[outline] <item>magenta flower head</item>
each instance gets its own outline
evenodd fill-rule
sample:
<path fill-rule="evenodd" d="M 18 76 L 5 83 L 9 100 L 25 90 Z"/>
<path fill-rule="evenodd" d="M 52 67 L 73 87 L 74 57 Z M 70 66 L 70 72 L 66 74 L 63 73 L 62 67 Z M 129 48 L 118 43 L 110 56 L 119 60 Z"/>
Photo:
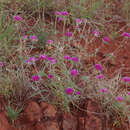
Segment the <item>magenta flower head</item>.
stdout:
<path fill-rule="evenodd" d="M 122 36 L 130 38 L 130 33 L 124 32 L 123 31 Z"/>
<path fill-rule="evenodd" d="M 122 101 L 124 100 L 122 96 L 119 96 L 118 95 L 117 100 L 121 102 Z"/>
<path fill-rule="evenodd" d="M 94 36 L 98 37 L 99 35 L 99 31 L 95 30 L 94 29 L 93 35 L 94 33 Z"/>
<path fill-rule="evenodd" d="M 50 79 L 53 79 L 54 77 L 54 75 L 52 74 L 48 74 L 48 78 Z"/>
<path fill-rule="evenodd" d="M 33 77 L 32 75 L 32 80 L 35 81 L 39 81 L 40 80 L 40 76 L 36 75 L 34 75 Z"/>
<path fill-rule="evenodd" d="M 66 88 L 65 91 L 65 93 L 69 95 L 73 95 L 74 93 L 74 89 L 72 88 Z"/>
<path fill-rule="evenodd" d="M 23 39 L 27 39 L 27 35 L 25 35 L 24 34 Z"/>
<path fill-rule="evenodd" d="M 61 14 L 63 16 L 68 16 L 70 14 L 66 11 L 62 11 Z"/>
<path fill-rule="evenodd" d="M 87 18 L 85 18 L 83 20 L 85 24 L 87 22 Z"/>
<path fill-rule="evenodd" d="M 32 35 L 31 37 L 30 35 L 30 39 L 33 41 L 38 41 L 38 39 L 36 35 Z"/>
<path fill-rule="evenodd" d="M 101 92 L 105 94 L 105 92 L 106 94 L 108 90 L 107 89 L 107 88 L 103 88 L 102 87 Z"/>
<path fill-rule="evenodd" d="M 110 41 L 108 37 L 104 37 L 103 39 L 105 42 L 109 42 Z"/>
<path fill-rule="evenodd" d="M 81 24 L 82 22 L 83 21 L 79 18 L 76 19 L 76 24 Z"/>
<path fill-rule="evenodd" d="M 3 66 L 3 62 L 0 61 L 0 67 L 2 67 Z"/>
<path fill-rule="evenodd" d="M 76 69 L 72 69 L 74 70 L 71 70 L 70 74 L 73 76 L 77 76 L 78 75 L 78 71 Z"/>
<path fill-rule="evenodd" d="M 30 57 L 27 61 L 26 59 L 26 63 L 31 64 L 34 62 L 35 62 L 39 59 L 37 58 L 36 58 L 34 56 Z"/>
<path fill-rule="evenodd" d="M 66 32 L 66 36 L 71 37 L 72 37 L 72 32 Z"/>
<path fill-rule="evenodd" d="M 53 44 L 53 40 L 48 40 L 48 42 L 47 40 L 48 44 Z"/>
<path fill-rule="evenodd" d="M 130 92 L 128 92 L 128 95 L 130 95 Z"/>
<path fill-rule="evenodd" d="M 54 13 L 57 15 L 61 15 L 61 12 L 57 11 Z"/>
<path fill-rule="evenodd" d="M 126 82 L 130 82 L 130 77 L 123 77 L 122 80 Z"/>
<path fill-rule="evenodd" d="M 58 22 L 62 21 L 63 20 L 62 17 L 58 17 Z"/>
<path fill-rule="evenodd" d="M 23 20 L 23 18 L 21 16 L 17 15 L 13 17 L 15 21 L 19 21 L 19 22 Z"/>
<path fill-rule="evenodd" d="M 79 95 L 81 94 L 79 90 L 76 94 Z"/>
<path fill-rule="evenodd" d="M 97 79 L 103 79 L 104 77 L 104 75 L 103 74 L 99 74 L 97 77 Z"/>
<path fill-rule="evenodd" d="M 71 57 L 67 55 L 65 56 L 64 57 L 65 60 L 70 60 L 71 58 Z"/>
<path fill-rule="evenodd" d="M 98 70 L 102 71 L 102 66 L 99 64 L 95 64 L 95 68 Z"/>
<path fill-rule="evenodd" d="M 71 60 L 77 62 L 79 62 L 79 58 L 77 57 L 72 57 Z"/>
<path fill-rule="evenodd" d="M 56 64 L 56 62 L 54 58 L 50 57 L 46 58 L 53 64 Z"/>
<path fill-rule="evenodd" d="M 46 60 L 47 58 L 47 56 L 43 54 L 41 54 L 39 58 L 42 60 Z"/>

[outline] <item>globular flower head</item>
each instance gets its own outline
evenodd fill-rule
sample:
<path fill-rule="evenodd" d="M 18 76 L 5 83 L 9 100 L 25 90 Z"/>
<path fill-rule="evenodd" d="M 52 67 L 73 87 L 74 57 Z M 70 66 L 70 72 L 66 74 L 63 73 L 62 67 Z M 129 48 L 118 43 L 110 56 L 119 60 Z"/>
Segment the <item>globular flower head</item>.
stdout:
<path fill-rule="evenodd" d="M 61 12 L 57 11 L 54 13 L 57 15 L 61 15 Z"/>
<path fill-rule="evenodd" d="M 69 95 L 73 95 L 74 93 L 74 89 L 72 88 L 66 88 L 65 91 L 65 93 Z"/>
<path fill-rule="evenodd" d="M 30 35 L 30 39 L 33 41 L 38 41 L 38 39 L 36 35 L 32 35 L 31 37 Z"/>
<path fill-rule="evenodd" d="M 101 92 L 105 94 L 105 92 L 106 94 L 108 90 L 107 89 L 107 88 L 103 88 L 102 87 Z"/>
<path fill-rule="evenodd" d="M 99 74 L 98 76 L 97 74 L 97 79 L 103 79 L 104 77 L 104 75 L 103 74 Z"/>
<path fill-rule="evenodd" d="M 75 94 L 80 95 L 82 93 L 79 91 Z"/>
<path fill-rule="evenodd" d="M 53 57 L 49 57 L 47 58 L 52 64 L 56 64 L 56 62 L 54 58 Z"/>
<path fill-rule="evenodd" d="M 102 66 L 99 64 L 95 64 L 95 68 L 98 70 L 102 71 Z"/>
<path fill-rule="evenodd" d="M 48 78 L 50 79 L 53 79 L 54 77 L 54 75 L 52 74 L 48 74 Z"/>
<path fill-rule="evenodd" d="M 47 56 L 43 54 L 41 54 L 39 58 L 42 60 L 46 60 L 47 58 Z"/>
<path fill-rule="evenodd" d="M 123 77 L 123 79 L 122 77 L 123 81 L 128 82 L 130 82 L 130 77 Z"/>
<path fill-rule="evenodd" d="M 27 35 L 25 35 L 24 34 L 23 39 L 27 39 Z"/>
<path fill-rule="evenodd" d="M 34 62 L 35 62 L 39 59 L 37 58 L 36 58 L 34 56 L 30 57 L 27 61 L 26 59 L 26 63 L 31 64 Z"/>
<path fill-rule="evenodd" d="M 64 57 L 65 60 L 70 60 L 71 58 L 71 57 L 67 55 L 65 56 Z"/>
<path fill-rule="evenodd" d="M 53 40 L 48 40 L 47 43 L 49 44 L 53 44 Z"/>
<path fill-rule="evenodd" d="M 119 100 L 120 102 L 124 100 L 125 99 L 121 96 L 118 96 L 117 98 L 118 102 Z"/>
<path fill-rule="evenodd" d="M 99 31 L 95 30 L 93 32 L 94 36 L 98 37 L 99 35 Z"/>
<path fill-rule="evenodd" d="M 62 11 L 61 14 L 63 16 L 68 16 L 70 14 L 66 11 Z"/>
<path fill-rule="evenodd" d="M 130 92 L 128 92 L 128 95 L 130 95 Z"/>
<path fill-rule="evenodd" d="M 77 62 L 79 62 L 79 58 L 77 57 L 72 57 L 71 60 Z"/>
<path fill-rule="evenodd" d="M 15 21 L 19 21 L 19 22 L 23 20 L 23 18 L 21 16 L 17 15 L 13 17 Z"/>
<path fill-rule="evenodd" d="M 105 42 L 109 42 L 110 40 L 108 37 L 104 37 L 103 39 Z"/>
<path fill-rule="evenodd" d="M 76 24 L 81 24 L 82 22 L 83 21 L 79 18 L 76 19 Z"/>
<path fill-rule="evenodd" d="M 130 38 L 130 33 L 124 32 L 123 31 L 122 36 Z"/>
<path fill-rule="evenodd" d="M 66 32 L 66 36 L 71 37 L 72 37 L 72 32 Z"/>
<path fill-rule="evenodd" d="M 35 81 L 39 81 L 40 80 L 40 76 L 36 75 L 34 75 L 33 77 L 32 75 L 32 80 Z"/>
<path fill-rule="evenodd" d="M 87 18 L 85 18 L 83 20 L 85 24 L 87 22 Z"/>
<path fill-rule="evenodd" d="M 3 62 L 0 61 L 0 67 L 2 67 L 3 66 Z"/>
<path fill-rule="evenodd" d="M 71 70 L 70 74 L 73 76 L 77 76 L 78 75 L 78 71 L 76 69 L 72 69 L 74 70 Z"/>
<path fill-rule="evenodd" d="M 58 22 L 62 21 L 63 20 L 62 17 L 58 17 Z"/>

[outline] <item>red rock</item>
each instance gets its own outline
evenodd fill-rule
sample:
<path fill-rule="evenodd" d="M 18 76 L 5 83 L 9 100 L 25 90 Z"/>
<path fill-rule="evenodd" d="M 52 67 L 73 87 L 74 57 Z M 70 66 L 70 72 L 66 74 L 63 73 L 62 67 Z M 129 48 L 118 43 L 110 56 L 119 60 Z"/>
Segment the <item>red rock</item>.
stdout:
<path fill-rule="evenodd" d="M 53 121 L 48 121 L 44 123 L 45 129 L 46 130 L 60 130 L 57 122 Z M 43 128 L 43 130 L 44 130 L 44 129 Z"/>
<path fill-rule="evenodd" d="M 11 130 L 11 126 L 8 121 L 4 113 L 0 113 L 0 130 Z"/>
<path fill-rule="evenodd" d="M 84 125 L 85 121 L 83 117 L 79 117 L 78 120 L 78 130 L 84 130 Z"/>
<path fill-rule="evenodd" d="M 102 130 L 102 123 L 101 119 L 95 116 L 91 116 L 91 117 L 86 119 L 85 126 L 85 130 Z"/>
<path fill-rule="evenodd" d="M 46 130 L 46 129 L 43 124 L 44 123 L 37 123 L 36 127 L 35 125 L 35 130 Z"/>
<path fill-rule="evenodd" d="M 78 122 L 76 117 L 75 117 L 70 113 L 65 113 L 63 116 L 63 130 L 76 130 L 77 128 Z"/>
<path fill-rule="evenodd" d="M 42 115 L 40 107 L 36 102 L 30 102 L 25 109 L 24 113 L 25 111 L 25 117 L 27 121 L 28 122 L 35 122 L 36 121 L 37 122 L 41 120 Z"/>
<path fill-rule="evenodd" d="M 44 116 L 51 117 L 55 117 L 57 112 L 55 107 L 54 106 L 54 105 L 44 103 L 43 101 L 40 105 L 43 110 L 43 112 Z"/>

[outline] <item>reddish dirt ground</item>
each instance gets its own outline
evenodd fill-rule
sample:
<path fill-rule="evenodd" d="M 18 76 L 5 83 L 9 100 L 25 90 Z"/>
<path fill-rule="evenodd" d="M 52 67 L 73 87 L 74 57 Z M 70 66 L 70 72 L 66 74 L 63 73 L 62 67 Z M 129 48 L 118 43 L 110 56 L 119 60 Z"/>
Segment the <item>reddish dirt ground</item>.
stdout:
<path fill-rule="evenodd" d="M 112 126 L 107 125 L 109 124 L 104 115 L 102 112 L 101 107 L 95 102 L 89 99 L 86 99 L 84 103 L 83 102 L 82 107 L 84 110 L 82 112 L 73 107 L 71 107 L 71 113 L 67 113 L 60 110 L 56 110 L 56 109 L 53 105 L 45 103 L 45 102 L 38 103 L 36 100 L 30 101 L 29 100 L 25 107 L 25 108 L 21 113 L 17 120 L 15 120 L 13 124 L 12 124 L 11 120 L 7 117 L 7 113 L 5 111 L 3 101 L 2 103 L 3 98 L 1 98 L 0 103 L 2 110 L 1 108 L 0 117 L 0 130 L 96 130 L 106 130 L 106 128 L 112 129 Z M 114 129 L 115 130 L 122 130 L 127 128 L 123 127 L 121 128 L 113 128 Z M 128 128 L 128 125 L 125 126 Z"/>

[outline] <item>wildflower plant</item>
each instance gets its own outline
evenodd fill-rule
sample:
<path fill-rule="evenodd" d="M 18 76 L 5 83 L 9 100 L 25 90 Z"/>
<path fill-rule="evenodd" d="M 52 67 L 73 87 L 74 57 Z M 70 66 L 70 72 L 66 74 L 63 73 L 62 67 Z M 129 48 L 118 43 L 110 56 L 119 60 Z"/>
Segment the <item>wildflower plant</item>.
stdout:
<path fill-rule="evenodd" d="M 115 76 L 107 78 L 105 63 L 110 56 L 106 58 L 104 62 L 95 60 L 98 52 L 102 46 L 101 43 L 99 48 L 95 45 L 97 38 L 108 44 L 112 40 L 108 37 L 103 37 L 101 29 L 102 28 L 106 29 L 99 17 L 103 14 L 103 21 L 107 22 L 106 17 L 105 19 L 108 10 L 105 4 L 101 1 L 84 1 L 78 0 L 76 1 L 72 0 L 65 8 L 57 9 L 57 7 L 53 7 L 53 3 L 50 1 L 43 1 L 43 2 L 35 0 L 32 5 L 32 1 L 27 1 L 27 7 L 33 6 L 30 10 L 34 10 L 31 15 L 27 14 L 21 13 L 23 7 L 19 7 L 18 13 L 13 15 L 8 12 L 10 11 L 0 11 L 1 16 L 0 23 L 0 87 L 1 93 L 10 99 L 13 99 L 18 94 L 24 95 L 26 89 L 28 90 L 27 99 L 37 95 L 40 96 L 41 101 L 45 101 L 50 102 L 50 97 L 53 104 L 60 104 L 61 108 L 70 111 L 70 103 L 73 103 L 82 99 L 88 98 L 93 99 L 101 104 L 103 110 L 106 115 L 114 116 L 116 120 L 120 118 L 124 121 L 128 119 L 129 111 L 129 99 L 130 93 L 127 89 L 130 81 L 130 77 L 126 76 L 122 77 L 119 72 Z M 6 109 L 9 117 L 14 121 L 17 117 L 20 111 L 16 109 L 15 111 L 10 105 Z M 123 42 L 129 40 L 129 32 L 124 32 L 120 35 L 124 38 Z M 45 19 L 46 10 L 52 10 L 52 13 L 47 13 L 51 18 L 48 24 Z M 26 21 L 31 18 L 35 19 L 34 25 L 30 27 Z M 92 52 L 88 49 L 91 45 L 95 47 Z M 61 25 L 62 31 L 58 31 L 58 24 Z M 104 6 L 105 10 L 100 12 L 99 9 Z M 126 87 L 120 89 L 121 83 Z M 97 15 L 98 11 L 99 11 L 101 15 Z M 96 23 L 94 19 L 99 19 Z M 92 57 L 93 62 L 89 61 Z M 37 17 L 32 15 L 36 13 Z M 41 17 L 41 9 L 43 11 Z M 8 21 L 8 24 L 4 24 Z M 69 28 L 70 25 L 73 28 Z M 106 33 L 105 36 L 109 36 Z M 26 32 L 24 29 L 25 26 Z M 26 5 L 25 1 L 24 5 Z"/>

